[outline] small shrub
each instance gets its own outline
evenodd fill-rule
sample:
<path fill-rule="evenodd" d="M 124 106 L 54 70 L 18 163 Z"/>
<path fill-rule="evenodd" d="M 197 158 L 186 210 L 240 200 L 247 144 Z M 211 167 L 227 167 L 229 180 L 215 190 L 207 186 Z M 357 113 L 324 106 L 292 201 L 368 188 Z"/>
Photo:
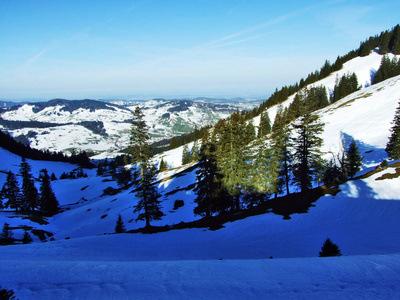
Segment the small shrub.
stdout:
<path fill-rule="evenodd" d="M 340 251 L 338 246 L 332 242 L 330 238 L 327 238 L 322 247 L 320 253 L 319 251 L 319 256 L 322 257 L 336 256 L 340 256 L 342 255 Z"/>
<path fill-rule="evenodd" d="M 126 230 L 121 216 L 119 213 L 115 228 L 115 233 L 122 233 L 126 232 Z"/>
<path fill-rule="evenodd" d="M 382 160 L 381 167 L 385 167 L 388 166 L 388 163 L 386 159 L 383 161 Z"/>
<path fill-rule="evenodd" d="M 184 205 L 184 201 L 182 200 L 175 200 L 173 209 L 176 210 L 180 207 L 183 207 Z"/>
<path fill-rule="evenodd" d="M 103 190 L 103 195 L 114 195 L 118 193 L 118 190 L 113 188 L 114 187 L 107 187 L 107 188 Z"/>

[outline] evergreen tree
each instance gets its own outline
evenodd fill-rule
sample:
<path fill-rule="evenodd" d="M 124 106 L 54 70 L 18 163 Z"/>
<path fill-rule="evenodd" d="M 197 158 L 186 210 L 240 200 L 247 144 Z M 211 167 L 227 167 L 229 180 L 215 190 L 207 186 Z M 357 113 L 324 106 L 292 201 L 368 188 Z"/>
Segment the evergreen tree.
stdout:
<path fill-rule="evenodd" d="M 221 193 L 223 189 L 221 181 L 222 177 L 218 169 L 215 153 L 215 145 L 209 140 L 206 134 L 202 142 L 196 175 L 197 185 L 195 189 L 195 192 L 197 196 L 194 201 L 197 205 L 194 209 L 194 214 L 209 217 L 215 213 L 219 213 L 225 210 L 226 207 L 223 207 Z"/>
<path fill-rule="evenodd" d="M 46 216 L 52 216 L 58 213 L 59 211 L 59 204 L 53 191 L 51 187 L 51 181 L 46 169 L 43 170 L 44 173 L 40 188 L 40 209 L 42 213 Z"/>
<path fill-rule="evenodd" d="M 319 254 L 320 257 L 340 256 L 342 255 L 340 251 L 338 246 L 332 242 L 330 238 L 327 238 L 324 243 Z"/>
<path fill-rule="evenodd" d="M 392 122 L 393 125 L 391 129 L 390 128 L 391 135 L 387 144 L 385 149 L 391 159 L 400 159 L 400 101 L 399 104 L 397 108 L 396 109 L 394 118 Z"/>
<path fill-rule="evenodd" d="M 217 146 L 217 164 L 223 176 L 222 181 L 225 188 L 232 197 L 231 210 L 236 210 L 240 209 L 240 198 L 241 190 L 246 188 L 244 178 L 246 178 L 249 173 L 249 166 L 247 162 L 249 159 L 249 154 L 246 150 L 247 145 L 245 136 L 246 132 L 246 124 L 243 116 L 238 113 L 240 112 L 234 112 L 224 126 L 221 131 L 216 134 L 220 135 L 214 140 L 218 141 Z"/>
<path fill-rule="evenodd" d="M 134 209 L 134 212 L 141 212 L 136 219 L 136 221 L 141 220 L 146 220 L 146 228 L 150 228 L 150 221 L 156 220 L 160 220 L 164 215 L 161 210 L 160 200 L 158 200 L 161 196 L 158 191 L 156 186 L 154 186 L 154 182 L 156 178 L 157 174 L 157 170 L 154 165 L 150 165 L 149 161 L 141 164 L 142 176 L 140 179 L 139 184 L 136 190 L 136 196 L 140 199 Z"/>
<path fill-rule="evenodd" d="M 9 225 L 8 223 L 4 223 L 2 231 L 0 234 L 0 245 L 9 245 L 14 243 L 13 233 L 11 229 L 10 230 Z"/>
<path fill-rule="evenodd" d="M 306 111 L 293 126 L 296 132 L 296 136 L 293 140 L 294 148 L 293 180 L 298 186 L 302 192 L 306 191 L 312 187 L 312 182 L 318 173 L 321 162 L 320 156 L 321 154 L 319 148 L 321 147 L 323 140 L 318 136 L 322 133 L 324 124 L 320 122 L 318 115 L 313 114 L 305 107 Z"/>
<path fill-rule="evenodd" d="M 0 299 L 3 300 L 14 300 L 16 299 L 14 295 L 14 291 L 12 290 L 5 289 L 0 286 Z"/>
<path fill-rule="evenodd" d="M 190 154 L 190 161 L 194 162 L 197 161 L 198 161 L 199 157 L 199 153 L 200 149 L 199 148 L 198 142 L 199 141 L 195 140 L 192 147 Z"/>
<path fill-rule="evenodd" d="M 268 111 L 266 111 L 262 113 L 260 117 L 260 125 L 259 125 L 257 137 L 260 138 L 270 133 L 271 131 L 271 122 L 269 116 Z"/>
<path fill-rule="evenodd" d="M 132 176 L 131 169 L 124 166 L 120 166 L 119 169 L 118 173 L 116 174 L 117 180 L 117 184 L 121 187 L 127 187 L 128 185 L 132 180 Z"/>
<path fill-rule="evenodd" d="M 129 147 L 133 162 L 136 164 L 142 164 L 148 160 L 151 156 L 150 136 L 149 137 L 147 125 L 144 120 L 144 115 L 138 105 L 133 113 L 133 120 L 131 124 L 130 139 L 130 143 Z"/>
<path fill-rule="evenodd" d="M 24 234 L 22 239 L 22 243 L 24 244 L 28 244 L 32 242 L 33 242 L 33 240 L 30 234 L 29 234 L 27 230 L 24 230 Z"/>
<path fill-rule="evenodd" d="M 39 197 L 37 189 L 34 184 L 34 182 L 33 178 L 31 174 L 31 169 L 30 165 L 26 162 L 25 158 L 22 158 L 22 161 L 20 165 L 20 175 L 22 178 L 22 193 L 23 197 L 22 202 L 22 209 L 29 212 L 34 210 L 38 207 L 39 203 Z"/>
<path fill-rule="evenodd" d="M 123 221 L 122 217 L 119 213 L 115 228 L 115 233 L 125 233 L 126 231 Z"/>
<path fill-rule="evenodd" d="M 168 165 L 167 164 L 164 160 L 163 158 L 162 158 L 159 165 L 159 169 L 160 173 L 162 171 L 164 171 L 168 169 Z"/>
<path fill-rule="evenodd" d="M 245 129 L 244 137 L 245 139 L 245 144 L 249 144 L 251 142 L 256 138 L 256 134 L 254 125 L 252 120 L 251 120 L 247 122 Z"/>
<path fill-rule="evenodd" d="M 184 165 L 188 164 L 191 160 L 190 153 L 189 149 L 188 144 L 186 144 L 183 146 L 182 155 L 182 165 Z"/>
<path fill-rule="evenodd" d="M 361 168 L 363 158 L 360 153 L 357 145 L 355 141 L 353 139 L 349 147 L 346 152 L 346 158 L 345 163 L 347 170 L 348 174 L 350 178 L 354 178 L 355 175 Z"/>
<path fill-rule="evenodd" d="M 393 54 L 397 55 L 400 54 L 400 27 L 399 25 L 400 24 L 396 25 L 393 31 L 392 37 L 389 45 L 391 50 Z"/>
<path fill-rule="evenodd" d="M 16 210 L 17 211 L 21 208 L 21 204 L 22 196 L 16 176 L 10 170 L 7 174 L 6 182 L 4 184 L 0 193 L 1 193 L 2 198 L 7 199 L 8 201 L 4 203 L 4 207 L 8 207 Z"/>

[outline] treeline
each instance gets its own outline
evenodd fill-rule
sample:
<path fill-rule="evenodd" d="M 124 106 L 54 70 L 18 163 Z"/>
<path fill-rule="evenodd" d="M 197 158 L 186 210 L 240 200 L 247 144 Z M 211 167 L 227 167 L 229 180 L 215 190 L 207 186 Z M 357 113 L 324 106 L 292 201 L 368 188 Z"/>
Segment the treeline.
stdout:
<path fill-rule="evenodd" d="M 376 84 L 377 83 L 385 80 L 392 77 L 400 75 L 400 61 L 396 58 L 398 57 L 393 57 L 392 60 L 386 55 L 382 58 L 380 66 L 376 73 L 372 84 Z"/>
<path fill-rule="evenodd" d="M 219 121 L 210 132 L 203 137 L 199 154 L 196 191 L 197 196 L 195 200 L 196 206 L 194 213 L 206 217 L 222 214 L 228 212 L 234 212 L 262 204 L 272 196 L 284 193 L 288 195 L 293 192 L 289 188 L 294 185 L 302 193 L 306 193 L 314 186 L 322 183 L 331 184 L 337 184 L 355 176 L 361 165 L 362 158 L 354 141 L 344 150 L 342 154 L 329 161 L 322 160 L 320 148 L 323 142 L 320 135 L 323 131 L 324 124 L 320 121 L 320 117 L 312 113 L 315 109 L 328 103 L 327 93 L 324 87 L 317 87 L 303 90 L 298 95 L 293 107 L 285 110 L 280 105 L 277 116 L 273 124 L 263 125 L 266 129 L 270 128 L 267 138 L 256 138 L 255 129 L 251 122 L 247 122 L 242 114 L 236 112 L 229 119 Z M 268 120 L 267 115 L 263 115 L 265 124 Z"/>
<path fill-rule="evenodd" d="M 398 23 L 391 31 L 387 30 L 378 35 L 371 37 L 361 43 L 358 52 L 358 56 L 366 56 L 370 54 L 375 48 L 379 47 L 378 53 L 381 54 L 393 53 L 394 54 L 400 54 L 400 27 Z"/>
<path fill-rule="evenodd" d="M 66 156 L 63 152 L 51 152 L 48 150 L 44 151 L 36 149 L 31 148 L 29 145 L 25 145 L 16 141 L 13 137 L 6 133 L 0 130 L 0 147 L 1 147 L 19 156 L 36 160 L 57 161 L 72 163 L 77 164 L 81 166 L 86 168 L 90 168 L 94 166 L 90 161 L 88 154 L 84 151 L 78 153 L 74 153 L 70 156 Z"/>

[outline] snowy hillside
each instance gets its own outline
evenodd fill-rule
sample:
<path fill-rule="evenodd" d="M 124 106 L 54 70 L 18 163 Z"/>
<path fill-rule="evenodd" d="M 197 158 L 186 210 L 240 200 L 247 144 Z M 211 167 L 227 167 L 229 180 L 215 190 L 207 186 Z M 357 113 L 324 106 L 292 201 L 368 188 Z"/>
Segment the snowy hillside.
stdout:
<path fill-rule="evenodd" d="M 7 130 L 15 137 L 26 136 L 32 148 L 56 151 L 71 152 L 72 149 L 98 153 L 102 153 L 102 157 L 114 157 L 127 147 L 129 142 L 130 123 L 132 112 L 137 105 L 141 107 L 153 142 L 193 131 L 195 127 L 201 127 L 214 124 L 220 119 L 229 116 L 233 111 L 252 108 L 259 102 L 255 101 L 245 101 L 241 103 L 210 103 L 202 101 L 180 100 L 153 100 L 145 102 L 122 102 L 125 106 L 93 100 L 76 100 L 72 101 L 57 99 L 46 102 L 30 103 L 9 109 L 1 113 L 0 128 Z"/>
<path fill-rule="evenodd" d="M 0 286 L 14 290 L 19 299 L 207 299 L 343 299 L 396 299 L 400 298 L 400 162 L 390 162 L 387 168 L 378 167 L 387 156 L 384 150 L 393 118 L 400 96 L 400 75 L 372 86 L 364 83 L 379 66 L 381 57 L 373 52 L 370 56 L 349 61 L 340 72 L 354 71 L 364 85 L 362 89 L 319 111 L 325 126 L 322 136 L 324 140 L 323 150 L 327 157 L 338 151 L 341 140 L 355 139 L 363 157 L 363 177 L 341 185 L 337 194 L 323 196 L 310 207 L 307 213 L 291 214 L 289 221 L 271 212 L 223 224 L 223 228 L 216 230 L 201 228 L 173 230 L 155 234 L 112 234 L 119 213 L 122 217 L 128 231 L 144 227 L 144 221 L 134 222 L 137 214 L 132 211 L 138 200 L 131 189 L 120 190 L 114 195 L 105 195 L 103 191 L 108 187 L 117 188 L 117 183 L 109 176 L 96 176 L 96 170 L 86 170 L 88 178 L 56 180 L 51 183 L 64 212 L 47 219 L 48 224 L 41 224 L 9 211 L 0 211 L 0 224 L 9 223 L 16 238 L 22 238 L 23 226 L 28 226 L 34 238 L 33 244 L 0 247 Z M 151 224 L 159 226 L 167 226 L 200 219 L 193 214 L 195 194 L 193 190 L 196 178 L 194 165 L 181 166 L 182 147 L 155 156 L 156 160 L 164 159 L 171 168 L 159 175 L 157 186 L 162 196 L 163 219 Z M 69 164 L 28 160 L 35 178 L 43 168 L 59 177 L 62 172 L 72 171 L 76 166 Z M 21 158 L 0 148 L 0 184 L 4 183 L 8 169 L 17 174 Z M 317 257 L 327 236 L 339 246 L 343 256 L 328 258 Z M 324 80 L 327 88 L 332 88 L 336 78 L 335 73 Z M 175 200 L 184 200 L 184 206 L 174 209 Z M 273 120 L 276 106 L 268 110 Z M 45 234 L 45 243 L 39 240 L 39 233 Z M 293 96 L 284 103 L 289 104 Z"/>

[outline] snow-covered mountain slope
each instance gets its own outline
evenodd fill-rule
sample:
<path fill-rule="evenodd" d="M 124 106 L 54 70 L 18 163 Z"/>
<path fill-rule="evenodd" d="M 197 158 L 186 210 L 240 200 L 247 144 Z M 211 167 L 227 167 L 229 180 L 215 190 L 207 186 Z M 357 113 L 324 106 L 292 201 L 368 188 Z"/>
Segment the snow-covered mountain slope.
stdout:
<path fill-rule="evenodd" d="M 129 140 L 130 121 L 132 117 L 132 111 L 137 106 L 141 107 L 144 114 L 146 123 L 149 127 L 149 132 L 153 141 L 157 141 L 192 131 L 196 128 L 214 124 L 221 118 L 228 117 L 234 110 L 254 107 L 259 102 L 255 101 L 249 101 L 241 103 L 212 103 L 200 101 L 182 100 L 153 100 L 145 102 L 123 102 L 124 106 L 93 100 L 76 100 L 72 101 L 57 99 L 46 102 L 30 103 L 3 111 L 0 116 L 0 128 L 7 130 L 15 137 L 25 136 L 33 148 L 55 151 L 71 152 L 73 150 L 84 150 L 88 152 L 103 153 L 103 157 L 112 157 L 128 146 Z"/>

